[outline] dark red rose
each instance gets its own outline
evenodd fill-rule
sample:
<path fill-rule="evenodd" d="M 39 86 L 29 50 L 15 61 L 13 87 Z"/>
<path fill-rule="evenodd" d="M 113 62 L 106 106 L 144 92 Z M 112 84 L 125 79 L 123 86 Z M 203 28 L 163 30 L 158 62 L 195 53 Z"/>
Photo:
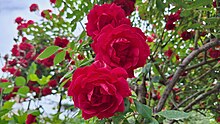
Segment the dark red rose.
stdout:
<path fill-rule="evenodd" d="M 8 63 L 10 66 L 15 66 L 17 64 L 17 60 L 13 59 L 14 60 L 9 60 Z"/>
<path fill-rule="evenodd" d="M 216 0 L 214 0 L 212 4 L 215 9 L 217 6 Z"/>
<path fill-rule="evenodd" d="M 135 6 L 134 7 L 135 1 L 136 0 L 114 0 L 114 3 L 122 8 L 125 12 L 126 16 L 130 16 L 131 14 L 134 10 Z"/>
<path fill-rule="evenodd" d="M 14 45 L 13 46 L 13 47 L 11 51 L 13 56 L 19 56 L 20 54 L 18 49 L 18 45 L 16 44 Z"/>
<path fill-rule="evenodd" d="M 167 21 L 166 26 L 165 24 L 165 29 L 170 30 L 174 30 L 175 29 L 175 25 L 174 22 L 170 21 Z"/>
<path fill-rule="evenodd" d="M 208 50 L 208 51 L 210 57 L 215 59 L 220 57 L 220 50 L 216 50 L 211 48 L 211 49 Z"/>
<path fill-rule="evenodd" d="M 37 4 L 31 4 L 30 8 L 29 6 L 31 12 L 38 10 L 39 10 L 39 8 Z"/>
<path fill-rule="evenodd" d="M 146 62 L 147 57 L 150 55 L 150 51 L 149 47 L 146 42 L 146 37 L 142 31 L 140 29 L 132 27 L 129 25 L 124 24 L 119 26 L 115 28 L 111 25 L 109 25 L 105 26 L 98 36 L 96 36 L 93 43 L 92 42 L 92 47 L 96 55 L 95 59 L 104 61 L 106 64 L 113 68 L 117 67 L 121 67 L 125 69 L 130 77 L 133 77 L 133 72 L 136 68 L 144 66 Z"/>
<path fill-rule="evenodd" d="M 50 0 L 51 3 L 55 4 L 56 2 L 56 0 Z"/>
<path fill-rule="evenodd" d="M 180 19 L 180 16 L 181 10 L 178 10 L 176 13 L 172 14 L 169 15 L 167 19 L 167 20 L 171 22 L 175 22 Z"/>
<path fill-rule="evenodd" d="M 41 13 L 41 16 L 44 18 L 51 19 L 52 19 L 52 16 L 49 14 L 53 11 L 49 9 L 45 10 L 44 9 Z M 47 18 L 47 17 L 48 17 L 49 18 Z"/>
<path fill-rule="evenodd" d="M 112 70 L 103 63 L 99 62 L 94 62 L 92 65 L 76 69 L 72 77 L 72 81 L 68 89 L 68 94 L 70 97 L 71 95 L 74 102 L 74 106 L 80 108 L 82 111 L 82 116 L 84 119 L 88 119 L 92 117 L 96 116 L 100 119 L 107 118 L 112 116 L 117 112 L 123 112 L 124 110 L 124 98 L 130 96 L 131 94 L 129 87 L 127 80 L 126 82 L 127 75 L 126 71 L 122 68 L 119 67 Z"/>
<path fill-rule="evenodd" d="M 149 42 L 153 42 L 154 38 L 155 37 L 149 36 L 147 36 L 147 41 Z"/>
<path fill-rule="evenodd" d="M 58 46 L 63 48 L 67 46 L 69 42 L 69 40 L 65 38 L 56 37 L 54 41 L 54 45 Z"/>
<path fill-rule="evenodd" d="M 26 23 L 21 23 L 17 26 L 17 30 L 20 30 L 28 28 L 28 24 Z"/>
<path fill-rule="evenodd" d="M 170 48 L 166 51 L 165 51 L 164 55 L 168 57 L 169 58 L 172 56 L 173 52 Z"/>
<path fill-rule="evenodd" d="M 86 23 L 86 28 L 88 36 L 95 37 L 102 29 L 104 27 L 109 24 L 110 24 L 114 27 L 116 27 L 122 24 L 126 24 L 130 25 L 130 20 L 126 18 L 125 14 L 122 8 L 114 4 L 103 4 L 102 6 L 96 5 L 93 8 L 89 13 L 87 17 L 88 21 L 87 25 Z"/>
<path fill-rule="evenodd" d="M 181 36 L 183 40 L 187 40 L 192 38 L 193 36 L 193 32 L 191 32 L 185 31 L 181 33 Z"/>
<path fill-rule="evenodd" d="M 23 18 L 19 17 L 18 16 L 15 20 L 16 23 L 19 24 L 23 21 Z"/>
<path fill-rule="evenodd" d="M 79 54 L 77 57 L 79 60 L 83 60 L 85 58 L 84 55 Z"/>
<path fill-rule="evenodd" d="M 58 83 L 57 84 L 57 80 L 53 79 L 54 80 L 50 80 L 48 83 L 48 86 L 52 87 L 56 87 Z"/>
<path fill-rule="evenodd" d="M 34 124 L 32 123 L 36 122 L 36 116 L 32 115 L 33 114 L 28 114 L 26 121 L 26 124 Z"/>
<path fill-rule="evenodd" d="M 32 20 L 28 20 L 27 24 L 29 25 L 33 25 L 34 23 L 34 21 Z"/>
<path fill-rule="evenodd" d="M 220 116 L 216 118 L 216 122 L 220 122 Z"/>
<path fill-rule="evenodd" d="M 8 79 L 2 78 L 0 78 L 0 82 L 9 82 Z"/>
<path fill-rule="evenodd" d="M 34 47 L 33 48 L 32 44 L 25 42 L 21 42 L 19 46 L 19 48 L 20 50 L 29 51 L 33 49 Z"/>
<path fill-rule="evenodd" d="M 52 90 L 48 87 L 44 87 L 42 90 L 42 96 L 50 95 L 52 92 Z"/>

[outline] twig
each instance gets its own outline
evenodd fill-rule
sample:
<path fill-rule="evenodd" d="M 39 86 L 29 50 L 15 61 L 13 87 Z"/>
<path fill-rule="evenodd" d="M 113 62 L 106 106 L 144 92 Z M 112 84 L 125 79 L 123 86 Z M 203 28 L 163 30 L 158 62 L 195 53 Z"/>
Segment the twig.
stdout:
<path fill-rule="evenodd" d="M 137 90 L 138 94 L 138 99 L 141 103 L 146 104 L 146 97 L 147 91 L 145 83 L 146 79 L 146 73 L 143 73 L 142 82 L 142 84 L 138 86 L 138 92 Z"/>
<path fill-rule="evenodd" d="M 159 82 L 162 83 L 164 85 L 166 85 L 167 79 L 162 71 L 157 63 L 154 63 L 155 62 L 155 58 L 154 60 L 153 56 L 150 56 L 151 61 L 153 62 L 155 67 L 158 72 L 162 78 L 163 80 Z"/>
<path fill-rule="evenodd" d="M 208 91 L 204 93 L 199 96 L 193 101 L 186 106 L 183 110 L 183 111 L 187 111 L 191 109 L 192 107 L 193 106 L 202 100 L 214 93 L 219 92 L 220 92 L 220 82 L 218 82 L 215 86 L 215 87 Z"/>
<path fill-rule="evenodd" d="M 173 87 L 174 87 L 180 76 L 185 69 L 188 64 L 200 53 L 207 50 L 212 47 L 220 45 L 220 40 L 215 39 L 214 41 L 210 42 L 199 48 L 193 51 L 185 58 L 179 66 L 174 74 L 173 78 L 169 81 L 168 79 L 167 84 L 167 85 L 165 90 L 157 106 L 157 108 L 155 108 L 155 112 L 157 112 L 161 111 L 164 106 L 165 103 Z"/>
<path fill-rule="evenodd" d="M 208 60 L 210 61 L 204 61 L 200 63 L 193 65 L 185 69 L 185 71 L 188 71 L 202 66 L 206 64 L 209 64 L 220 60 L 220 58 L 216 58 L 218 59 Z"/>
<path fill-rule="evenodd" d="M 197 92 L 194 94 L 188 97 L 182 101 L 175 107 L 173 109 L 175 110 L 182 106 L 184 104 L 191 99 L 200 94 L 204 92 L 205 91 L 201 91 Z"/>

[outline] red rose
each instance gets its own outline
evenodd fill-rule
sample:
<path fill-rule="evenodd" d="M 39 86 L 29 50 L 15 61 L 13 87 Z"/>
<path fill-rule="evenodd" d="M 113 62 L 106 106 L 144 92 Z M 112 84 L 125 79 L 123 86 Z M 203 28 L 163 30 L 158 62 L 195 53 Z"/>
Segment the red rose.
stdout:
<path fill-rule="evenodd" d="M 114 3 L 119 6 L 121 6 L 121 7 L 125 12 L 126 16 L 132 15 L 131 14 L 134 10 L 135 6 L 134 8 L 135 0 L 114 0 Z"/>
<path fill-rule="evenodd" d="M 15 66 L 17 64 L 17 60 L 15 59 L 11 60 L 9 60 L 8 63 L 10 66 Z"/>
<path fill-rule="evenodd" d="M 172 56 L 173 52 L 170 48 L 166 51 L 165 51 L 164 55 L 168 57 L 169 58 Z"/>
<path fill-rule="evenodd" d="M 28 114 L 26 121 L 26 124 L 31 124 L 35 122 L 36 122 L 36 116 L 32 115 L 33 114 Z"/>
<path fill-rule="evenodd" d="M 0 82 L 9 82 L 8 79 L 2 78 L 0 78 Z"/>
<path fill-rule="evenodd" d="M 92 38 L 100 32 L 103 27 L 109 24 L 110 24 L 114 27 L 115 27 L 122 24 L 129 24 L 130 26 L 130 20 L 126 18 L 125 14 L 122 8 L 114 4 L 103 4 L 102 6 L 96 5 L 93 8 L 89 13 L 87 17 L 88 21 L 87 25 L 86 23 L 86 28 L 88 36 L 91 36 Z"/>
<path fill-rule="evenodd" d="M 20 50 L 29 51 L 33 49 L 35 47 L 33 46 L 32 45 L 32 44 L 25 42 L 21 42 L 19 46 Z"/>
<path fill-rule="evenodd" d="M 193 32 L 191 32 L 185 31 L 181 33 L 181 36 L 183 40 L 187 40 L 192 38 L 193 36 Z"/>
<path fill-rule="evenodd" d="M 57 85 L 57 80 L 53 79 L 54 80 L 50 80 L 48 83 L 49 86 L 52 87 L 56 87 Z"/>
<path fill-rule="evenodd" d="M 42 96 L 50 95 L 52 92 L 52 90 L 48 87 L 44 87 L 42 90 Z"/>
<path fill-rule="evenodd" d="M 217 3 L 216 0 L 214 0 L 213 3 L 213 7 L 216 8 L 217 7 Z M 220 2 L 218 1 L 219 2 L 218 6 L 220 6 Z"/>
<path fill-rule="evenodd" d="M 54 45 L 58 46 L 63 48 L 67 46 L 69 42 L 69 40 L 65 38 L 56 37 L 54 41 Z"/>
<path fill-rule="evenodd" d="M 20 30 L 28 28 L 28 24 L 26 23 L 21 23 L 17 26 L 17 30 Z"/>
<path fill-rule="evenodd" d="M 55 4 L 56 2 L 56 0 L 50 0 L 51 3 Z"/>
<path fill-rule="evenodd" d="M 52 16 L 49 14 L 53 11 L 49 9 L 46 10 L 43 10 L 41 13 L 41 15 L 43 18 L 52 19 Z M 48 17 L 47 18 L 47 16 L 48 16 Z"/>
<path fill-rule="evenodd" d="M 34 21 L 32 20 L 28 20 L 27 24 L 29 25 L 27 26 L 32 25 L 34 24 Z"/>
<path fill-rule="evenodd" d="M 220 50 L 217 50 L 210 48 L 208 51 L 210 57 L 215 59 L 220 57 Z"/>
<path fill-rule="evenodd" d="M 175 25 L 174 22 L 170 21 L 167 21 L 166 26 L 165 24 L 165 29 L 170 30 L 174 30 L 175 29 Z"/>
<path fill-rule="evenodd" d="M 30 8 L 29 6 L 31 12 L 38 10 L 39 8 L 37 4 L 31 4 Z"/>
<path fill-rule="evenodd" d="M 105 26 L 98 36 L 96 36 L 93 43 L 92 42 L 92 47 L 96 55 L 96 60 L 101 60 L 105 62 L 108 65 L 113 68 L 118 67 L 123 67 L 127 72 L 129 76 L 129 77 L 133 77 L 133 70 L 139 67 L 141 67 L 145 65 L 147 57 L 150 55 L 150 51 L 149 47 L 146 42 L 146 37 L 142 31 L 140 29 L 132 27 L 129 25 L 125 25 L 125 24 L 119 26 L 115 28 L 111 25 L 109 25 Z"/>
<path fill-rule="evenodd" d="M 123 112 L 124 110 L 124 103 L 123 99 L 126 97 L 130 96 L 131 94 L 127 81 L 126 82 L 127 75 L 126 71 L 122 68 L 119 67 L 112 70 L 103 63 L 99 62 L 100 61 L 96 62 L 89 66 L 84 67 L 76 69 L 72 77 L 72 81 L 68 89 L 68 94 L 70 97 L 71 95 L 74 102 L 74 106 L 80 108 L 82 111 L 82 116 L 84 119 L 88 119 L 92 117 L 97 116 L 99 119 L 106 118 L 113 116 L 115 112 Z"/>
<path fill-rule="evenodd" d="M 19 17 L 18 16 L 15 20 L 16 23 L 19 24 L 23 21 L 23 18 Z"/>

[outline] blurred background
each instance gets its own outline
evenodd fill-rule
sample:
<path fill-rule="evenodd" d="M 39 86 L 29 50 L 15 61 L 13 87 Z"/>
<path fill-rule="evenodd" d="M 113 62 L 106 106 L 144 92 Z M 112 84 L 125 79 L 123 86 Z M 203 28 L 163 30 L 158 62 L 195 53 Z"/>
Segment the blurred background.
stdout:
<path fill-rule="evenodd" d="M 46 0 L 0 0 L 0 18 L 1 16 L 0 23 L 0 57 L 1 55 L 0 62 L 0 67 L 1 68 L 5 65 L 3 65 L 4 61 L 2 58 L 5 54 L 9 54 L 12 47 L 15 42 L 14 42 L 13 38 L 17 36 L 17 24 L 15 24 L 15 19 L 20 16 L 26 20 L 33 20 L 36 22 L 42 19 L 42 18 L 39 14 L 42 10 L 52 8 L 50 4 L 49 0 L 45 1 Z M 29 7 L 32 3 L 34 3 L 38 4 L 40 11 L 40 12 L 30 12 Z M 1 78 L 3 75 L 2 70 L 0 68 L 0 76 Z"/>

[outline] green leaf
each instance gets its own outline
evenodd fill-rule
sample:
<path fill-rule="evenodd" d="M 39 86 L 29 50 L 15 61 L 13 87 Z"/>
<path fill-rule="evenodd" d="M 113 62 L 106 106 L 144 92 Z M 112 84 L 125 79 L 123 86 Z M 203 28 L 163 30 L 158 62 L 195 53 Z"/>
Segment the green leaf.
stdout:
<path fill-rule="evenodd" d="M 28 74 L 34 74 L 35 73 L 37 69 L 37 66 L 33 61 L 28 71 Z"/>
<path fill-rule="evenodd" d="M 11 109 L 12 107 L 15 103 L 16 102 L 6 101 L 3 106 L 2 109 Z"/>
<path fill-rule="evenodd" d="M 66 51 L 62 51 L 58 53 L 57 53 L 55 57 L 53 63 L 54 61 L 54 65 L 58 64 L 64 60 L 66 55 Z"/>
<path fill-rule="evenodd" d="M 50 46 L 46 48 L 37 58 L 38 59 L 44 59 L 49 57 L 59 50 L 60 47 L 56 46 Z"/>
<path fill-rule="evenodd" d="M 30 74 L 30 80 L 33 81 L 38 81 L 39 79 L 37 75 L 35 74 Z"/>
<path fill-rule="evenodd" d="M 31 114 L 35 116 L 39 116 L 40 115 L 40 111 L 38 110 L 28 110 L 28 112 L 26 113 Z"/>
<path fill-rule="evenodd" d="M 0 88 L 6 88 L 12 83 L 8 82 L 2 82 L 4 83 L 0 83 Z"/>
<path fill-rule="evenodd" d="M 160 0 L 156 0 L 156 6 L 158 9 L 159 10 L 162 12 L 163 12 L 165 8 L 165 4 Z"/>
<path fill-rule="evenodd" d="M 125 113 L 129 112 L 130 107 L 130 103 L 127 97 L 126 99 L 125 97 L 124 102 L 125 109 L 123 113 Z"/>
<path fill-rule="evenodd" d="M 51 77 L 53 76 L 50 75 L 46 77 L 44 75 L 40 80 L 39 78 L 38 82 L 40 85 L 44 85 L 48 83 L 49 82 Z"/>
<path fill-rule="evenodd" d="M 148 124 L 159 124 L 159 122 L 154 118 L 152 118 L 151 122 Z"/>
<path fill-rule="evenodd" d="M 61 7 L 62 3 L 62 0 L 56 0 L 56 6 L 57 8 Z"/>
<path fill-rule="evenodd" d="M 15 79 L 15 84 L 18 86 L 24 86 L 26 82 L 25 78 L 21 76 L 17 77 Z"/>
<path fill-rule="evenodd" d="M 212 1 L 210 0 L 196 0 L 195 2 L 188 7 L 189 8 L 195 9 L 201 6 L 204 6 L 212 3 Z"/>
<path fill-rule="evenodd" d="M 0 117 L 1 117 L 10 111 L 9 109 L 4 109 L 0 110 Z"/>
<path fill-rule="evenodd" d="M 4 94 L 8 94 L 11 93 L 14 88 L 15 87 L 8 87 L 4 89 L 3 92 Z"/>
<path fill-rule="evenodd" d="M 134 103 L 136 107 L 138 113 L 148 120 L 151 120 L 152 118 L 152 112 L 151 108 L 141 103 L 136 100 L 134 100 Z"/>
<path fill-rule="evenodd" d="M 19 95 L 23 97 L 27 97 L 26 96 L 29 91 L 29 87 L 25 86 L 24 86 L 20 88 L 19 89 L 17 93 Z"/>
<path fill-rule="evenodd" d="M 191 115 L 188 113 L 186 113 L 182 111 L 172 110 L 164 110 L 166 111 L 162 111 L 158 113 L 157 114 L 157 115 L 165 117 L 166 119 L 175 120 L 185 119 L 189 117 Z"/>

